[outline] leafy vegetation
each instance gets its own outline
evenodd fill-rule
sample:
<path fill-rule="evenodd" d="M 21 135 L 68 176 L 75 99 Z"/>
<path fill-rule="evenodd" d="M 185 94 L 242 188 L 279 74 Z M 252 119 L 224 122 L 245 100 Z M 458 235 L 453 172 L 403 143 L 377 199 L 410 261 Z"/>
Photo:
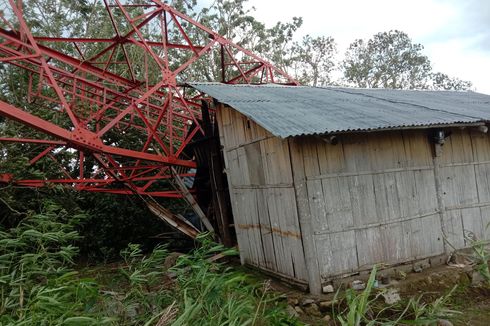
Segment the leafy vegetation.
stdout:
<path fill-rule="evenodd" d="M 404 325 L 435 325 L 441 319 L 453 316 L 459 312 L 450 308 L 450 300 L 452 295 L 456 289 L 457 285 L 453 287 L 451 291 L 433 301 L 426 302 L 423 295 L 412 297 L 407 301 L 403 301 L 391 305 L 380 303 L 380 298 L 386 291 L 386 289 L 375 289 L 377 268 L 373 267 L 369 279 L 364 290 L 359 293 L 349 288 L 342 296 L 338 290 L 333 300 L 338 303 L 338 307 L 344 307 L 344 309 L 333 310 L 334 316 L 342 326 L 379 325 L 387 326 Z"/>
<path fill-rule="evenodd" d="M 223 247 L 212 243 L 205 235 L 201 240 L 201 247 L 195 250 L 192 255 L 184 255 L 178 260 L 177 264 L 172 270 L 177 276 L 178 286 L 181 290 L 179 294 L 180 304 L 175 307 L 181 311 L 181 316 L 177 319 L 175 325 L 294 325 L 294 320 L 287 315 L 284 304 L 280 303 L 271 292 L 267 283 L 257 285 L 257 282 L 244 273 L 211 261 L 210 256 L 215 254 L 236 255 L 236 249 L 230 249 L 223 251 Z"/>
<path fill-rule="evenodd" d="M 471 232 L 466 234 L 465 239 L 469 244 L 472 250 L 473 254 L 473 259 L 475 263 L 476 267 L 476 271 L 481 275 L 487 287 L 490 287 L 490 269 L 488 261 L 490 260 L 490 253 L 488 249 L 488 241 L 483 240 L 476 237 L 476 235 Z M 489 225 L 488 224 L 485 228 L 486 231 L 488 229 Z"/>
<path fill-rule="evenodd" d="M 46 202 L 63 208 L 66 216 L 65 220 L 71 223 L 80 236 L 75 242 L 82 260 L 90 264 L 102 261 L 107 262 L 120 259 L 119 251 L 127 247 L 128 243 L 140 243 L 145 250 L 150 250 L 158 244 L 161 240 L 159 235 L 171 231 L 167 225 L 149 212 L 140 200 L 109 194 L 78 192 L 59 185 L 47 188 L 29 189 L 10 185 L 0 189 L 0 224 L 6 228 L 14 227 L 27 216 L 43 211 Z M 194 245 L 191 241 L 179 240 L 174 243 L 183 248 L 189 248 Z M 42 178 L 46 174 L 36 169 L 36 167 L 26 167 L 27 170 L 37 174 Z M 23 173 L 23 165 L 9 170 Z"/>
<path fill-rule="evenodd" d="M 489 240 L 479 239 L 475 233 L 470 231 L 465 231 L 465 240 L 471 249 L 473 254 L 471 258 L 472 258 L 475 265 L 475 270 L 480 274 L 484 281 L 484 285 L 488 288 L 490 288 L 490 268 L 489 263 L 490 257 L 489 244 Z M 484 231 L 483 234 L 486 234 L 490 227 L 490 223 L 488 223 L 482 231 Z"/>
<path fill-rule="evenodd" d="M 217 255 L 224 257 L 236 255 L 236 249 L 226 249 L 221 245 L 213 243 L 207 235 L 201 235 L 198 239 L 200 246 L 191 253 L 179 256 L 173 268 L 166 261 L 170 254 L 165 246 L 159 245 L 146 254 L 140 245 L 131 244 L 121 252 L 121 262 L 103 267 L 77 269 L 76 262 L 79 251 L 75 245 L 80 239 L 75 226 L 88 217 L 84 214 L 71 215 L 59 205 L 47 200 L 42 206 L 40 213 L 29 213 L 14 227 L 0 229 L 0 325 L 225 325 L 302 325 L 299 321 L 288 314 L 284 302 L 273 293 L 268 283 L 259 282 L 247 274 L 213 259 Z M 379 306 L 379 299 L 384 290 L 375 289 L 376 269 L 372 270 L 365 291 L 359 292 L 349 289 L 344 293 L 337 292 L 334 302 L 339 301 L 337 312 L 334 316 L 340 324 L 352 326 L 365 325 L 430 324 L 455 312 L 446 305 L 454 290 L 430 303 L 425 303 L 421 296 L 411 299 L 403 305 Z"/>
<path fill-rule="evenodd" d="M 413 42 L 406 33 L 396 30 L 378 33 L 368 40 L 356 39 L 349 47 L 342 63 L 343 73 L 347 83 L 358 87 L 371 88 L 416 89 L 449 90 L 466 90 L 471 88 L 473 83 L 454 78 L 440 72 L 434 73 L 429 58 L 423 54 L 423 46 Z"/>
<path fill-rule="evenodd" d="M 83 277 L 87 274 L 100 273 L 101 269 L 77 271 L 75 267 L 78 249 L 74 244 L 81 238 L 75 230 L 75 224 L 87 217 L 83 215 L 69 216 L 66 210 L 51 202 L 45 202 L 39 214 L 29 214 L 14 228 L 0 228 L 0 325 L 7 325 L 149 325 L 170 323 L 174 325 L 215 325 L 219 324 L 234 325 L 292 325 L 292 321 L 270 293 L 267 286 L 253 281 L 245 274 L 207 259 L 216 254 L 235 255 L 236 251 L 212 243 L 205 234 L 200 237 L 201 246 L 192 253 L 180 257 L 175 267 L 170 270 L 165 270 L 164 263 L 169 251 L 163 246 L 157 246 L 148 254 L 144 254 L 141 247 L 133 244 L 121 252 L 123 263 L 112 270 L 103 270 L 104 275 Z M 174 275 L 175 279 L 169 278 L 169 273 Z"/>
<path fill-rule="evenodd" d="M 365 41 L 360 39 L 351 44 L 347 52 L 345 60 L 343 64 L 344 68 L 344 74 L 348 82 L 352 82 L 357 86 L 366 88 L 407 88 L 411 89 L 420 88 L 424 88 L 430 75 L 431 68 L 429 59 L 422 52 L 422 45 L 413 43 L 407 34 L 399 31 L 392 31 L 375 34 L 371 40 Z"/>
<path fill-rule="evenodd" d="M 377 268 L 375 266 L 371 272 L 369 279 L 364 290 L 358 295 L 353 289 L 348 289 L 345 294 L 345 298 L 347 309 L 341 313 L 337 315 L 337 318 L 343 326 L 359 325 L 363 322 L 369 322 L 367 314 L 370 307 L 371 294 L 374 288 L 376 277 L 376 272 Z M 337 291 L 334 301 L 336 301 L 339 292 Z M 375 300 L 380 296 L 378 295 L 373 299 Z"/>
<path fill-rule="evenodd" d="M 73 244 L 79 237 L 72 223 L 66 221 L 66 211 L 47 201 L 43 206 L 41 213 L 29 215 L 20 221 L 16 227 L 0 229 L 0 325 L 58 325 L 64 323 L 68 324 L 83 320 L 88 321 L 107 322 L 106 318 L 97 318 L 94 310 L 96 306 L 98 295 L 98 286 L 93 280 L 81 278 L 73 268 L 78 250 Z M 82 216 L 76 216 L 71 222 L 75 221 Z"/>

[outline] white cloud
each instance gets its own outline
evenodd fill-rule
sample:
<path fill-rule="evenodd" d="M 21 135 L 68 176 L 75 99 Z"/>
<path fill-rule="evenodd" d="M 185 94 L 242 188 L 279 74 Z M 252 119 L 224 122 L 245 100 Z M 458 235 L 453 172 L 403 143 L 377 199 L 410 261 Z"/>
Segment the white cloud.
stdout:
<path fill-rule="evenodd" d="M 425 46 L 425 54 L 431 59 L 434 69 L 462 79 L 471 80 L 478 91 L 490 94 L 490 33 L 490 0 L 470 0 L 466 1 L 448 0 L 414 0 L 410 1 L 382 0 L 364 0 L 324 1 L 304 0 L 300 1 L 284 0 L 250 0 L 249 4 L 257 9 L 253 15 L 258 19 L 271 25 L 278 21 L 288 21 L 294 16 L 304 17 L 304 24 L 300 31 L 301 34 L 323 35 L 333 36 L 339 45 L 339 51 L 341 55 L 350 43 L 356 38 L 369 38 L 376 33 L 396 29 L 406 32 L 414 41 Z"/>

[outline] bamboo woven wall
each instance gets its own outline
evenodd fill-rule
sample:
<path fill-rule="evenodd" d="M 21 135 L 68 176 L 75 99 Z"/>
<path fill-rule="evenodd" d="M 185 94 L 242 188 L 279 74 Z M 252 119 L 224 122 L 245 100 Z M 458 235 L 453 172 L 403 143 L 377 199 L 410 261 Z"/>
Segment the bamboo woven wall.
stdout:
<path fill-rule="evenodd" d="M 321 284 L 340 276 L 370 269 L 376 263 L 397 264 L 436 256 L 449 252 L 452 246 L 459 248 L 466 247 L 465 236 L 472 232 L 479 238 L 490 238 L 485 226 L 490 222 L 490 137 L 486 134 L 456 128 L 436 156 L 435 145 L 429 141 L 426 130 L 400 131 L 342 135 L 337 145 L 330 144 L 316 137 L 300 137 L 284 140 L 274 136 L 233 109 L 220 109 L 218 118 L 230 184 L 234 217 L 242 261 L 299 281 L 308 282 L 313 293 L 319 291 Z M 445 237 L 451 246 L 444 242 Z"/>

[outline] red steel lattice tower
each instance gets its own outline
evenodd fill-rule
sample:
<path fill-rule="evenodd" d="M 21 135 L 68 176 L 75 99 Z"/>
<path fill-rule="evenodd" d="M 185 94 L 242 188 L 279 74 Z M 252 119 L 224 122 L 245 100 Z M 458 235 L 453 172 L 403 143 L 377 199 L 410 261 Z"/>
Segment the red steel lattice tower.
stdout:
<path fill-rule="evenodd" d="M 54 177 L 22 179 L 7 173 L 0 175 L 0 182 L 14 182 L 20 185 L 35 187 L 59 183 L 69 185 L 81 190 L 147 196 L 180 198 L 182 193 L 163 184 L 176 173 L 182 176 L 189 176 L 196 165 L 191 156 L 185 153 L 186 147 L 198 133 L 203 133 L 201 110 L 202 95 L 186 86 L 186 82 L 203 80 L 198 71 L 207 70 L 220 77 L 216 81 L 227 83 L 275 83 L 296 84 L 295 80 L 269 63 L 159 0 L 133 2 L 129 3 L 121 0 L 101 0 L 100 5 L 104 14 L 101 18 L 112 27 L 111 37 L 83 37 L 72 35 L 49 36 L 40 31 L 33 32 L 24 18 L 21 1 L 10 0 L 0 15 L 0 68 L 8 68 L 27 79 L 26 88 L 21 91 L 23 103 L 0 100 L 0 115 L 36 130 L 35 137 L 8 137 L 1 135 L 0 142 L 28 144 L 39 150 L 30 160 L 31 165 L 47 160 L 57 167 L 58 173 Z M 69 153 L 70 160 L 61 159 L 63 153 Z"/>

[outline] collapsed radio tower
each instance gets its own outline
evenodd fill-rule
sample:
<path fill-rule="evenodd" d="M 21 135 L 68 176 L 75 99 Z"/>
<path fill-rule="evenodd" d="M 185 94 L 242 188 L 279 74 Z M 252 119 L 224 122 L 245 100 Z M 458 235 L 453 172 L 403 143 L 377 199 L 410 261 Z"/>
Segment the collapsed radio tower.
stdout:
<path fill-rule="evenodd" d="M 21 1 L 11 0 L 0 16 L 0 69 L 12 69 L 28 80 L 26 89 L 19 90 L 25 103 L 0 101 L 0 115 L 38 131 L 29 138 L 1 136 L 0 142 L 26 144 L 39 150 L 28 162 L 32 165 L 48 160 L 60 171 L 54 177 L 25 179 L 6 173 L 0 175 L 0 182 L 17 184 L 30 187 L 40 187 L 50 184 L 66 184 L 79 190 L 141 196 L 147 200 L 157 197 L 184 198 L 189 196 L 183 188 L 168 186 L 174 179 L 193 175 L 196 162 L 186 149 L 196 135 L 204 134 L 202 102 L 207 100 L 184 84 L 189 80 L 204 80 L 195 67 L 203 67 L 219 77 L 216 81 L 224 83 L 275 83 L 296 84 L 295 80 L 269 63 L 159 0 L 130 3 L 119 0 L 102 0 L 97 5 L 101 8 L 98 19 L 110 23 L 113 34 L 109 37 L 86 37 L 74 35 L 43 35 L 43 31 L 32 31 L 24 16 Z M 159 215 L 178 228 L 188 229 L 185 223 L 166 210 L 157 209 Z M 69 154 L 70 160 L 61 159 L 64 152 Z M 183 231 L 191 236 L 195 231 Z"/>

